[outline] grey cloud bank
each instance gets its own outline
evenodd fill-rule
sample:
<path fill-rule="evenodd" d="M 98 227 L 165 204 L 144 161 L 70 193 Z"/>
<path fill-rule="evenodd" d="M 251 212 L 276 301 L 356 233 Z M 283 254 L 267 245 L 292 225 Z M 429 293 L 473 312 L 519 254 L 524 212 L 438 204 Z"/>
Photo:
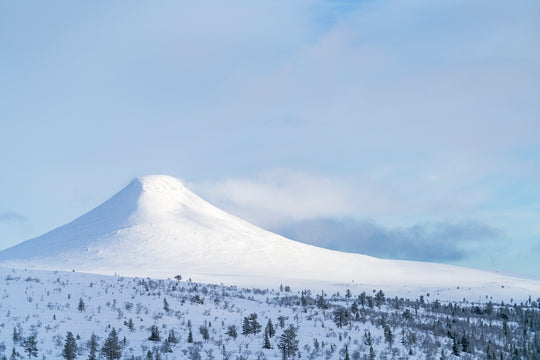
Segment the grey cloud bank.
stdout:
<path fill-rule="evenodd" d="M 498 239 L 501 235 L 501 231 L 488 225 L 472 221 L 460 223 L 446 223 L 442 222 L 417 224 L 411 227 L 400 227 L 390 228 L 382 226 L 371 221 L 363 221 L 352 219 L 346 219 L 340 220 L 327 218 L 307 220 L 284 225 L 273 230 L 282 235 L 305 243 L 341 251 L 360 253 L 383 258 L 400 259 L 426 261 L 450 261 L 463 260 L 472 254 L 462 247 L 464 243 L 489 241 Z"/>

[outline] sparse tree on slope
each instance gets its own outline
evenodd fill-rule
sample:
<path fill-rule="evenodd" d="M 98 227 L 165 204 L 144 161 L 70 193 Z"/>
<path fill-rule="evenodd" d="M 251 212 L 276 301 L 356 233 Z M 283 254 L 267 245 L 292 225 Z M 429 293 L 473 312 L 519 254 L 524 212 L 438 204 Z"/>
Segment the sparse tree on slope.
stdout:
<path fill-rule="evenodd" d="M 370 346 L 369 353 L 369 360 L 375 360 L 376 356 L 376 354 L 372 346 Z"/>
<path fill-rule="evenodd" d="M 250 322 L 248 317 L 244 317 L 243 319 L 242 328 L 242 333 L 243 335 L 247 335 L 251 333 L 251 329 Z"/>
<path fill-rule="evenodd" d="M 350 315 L 348 310 L 344 307 L 340 306 L 340 307 L 336 308 L 333 313 L 333 319 L 337 327 L 340 328 L 345 325 L 349 324 Z"/>
<path fill-rule="evenodd" d="M 258 321 L 257 322 L 257 317 L 258 317 L 256 313 L 252 313 L 249 317 L 244 317 L 242 328 L 242 334 L 245 335 L 252 334 L 256 334 L 260 332 L 262 327 Z"/>
<path fill-rule="evenodd" d="M 158 327 L 156 325 L 152 325 L 151 330 L 151 334 L 148 340 L 152 341 L 156 341 L 156 342 L 161 340 L 159 333 Z"/>
<path fill-rule="evenodd" d="M 12 352 L 10 358 L 10 360 L 17 360 L 20 356 L 20 355 L 15 349 L 14 347 L 12 350 Z"/>
<path fill-rule="evenodd" d="M 235 325 L 231 325 L 228 327 L 227 334 L 227 335 L 235 339 L 237 338 L 238 334 L 237 330 Z"/>
<path fill-rule="evenodd" d="M 23 346 L 24 350 L 28 355 L 29 360 L 32 357 L 37 357 L 37 353 L 38 353 L 36 337 L 35 335 L 32 335 L 28 337 L 23 341 Z"/>
<path fill-rule="evenodd" d="M 129 318 L 129 319 L 125 324 L 132 333 L 134 330 L 134 324 L 132 318 Z"/>
<path fill-rule="evenodd" d="M 165 312 L 169 312 L 170 308 L 168 303 L 165 297 L 164 300 L 164 304 L 163 308 Z"/>
<path fill-rule="evenodd" d="M 82 298 L 79 299 L 78 309 L 81 313 L 82 312 L 84 311 L 86 307 L 84 302 Z"/>
<path fill-rule="evenodd" d="M 97 349 L 98 345 L 97 341 L 97 337 L 93 332 L 88 343 L 89 353 L 88 360 L 97 360 Z"/>
<path fill-rule="evenodd" d="M 328 309 L 329 305 L 327 301 L 323 295 L 317 295 L 316 302 L 317 307 L 318 307 L 321 309 Z"/>
<path fill-rule="evenodd" d="M 275 334 L 275 329 L 271 320 L 272 319 L 269 319 L 267 324 L 265 328 L 265 333 L 268 333 L 268 335 L 271 339 Z"/>
<path fill-rule="evenodd" d="M 175 335 L 174 329 L 171 329 L 168 336 L 167 341 L 172 344 L 177 344 L 178 342 L 178 340 Z"/>
<path fill-rule="evenodd" d="M 73 335 L 72 332 L 68 332 L 66 336 L 64 348 L 62 354 L 63 358 L 67 360 L 72 360 L 76 359 L 78 349 L 77 344 Z"/>
<path fill-rule="evenodd" d="M 350 360 L 349 349 L 348 351 L 348 346 L 346 343 L 343 349 L 342 348 L 343 360 Z"/>
<path fill-rule="evenodd" d="M 289 325 L 289 326 L 283 333 L 280 337 L 280 340 L 277 347 L 281 350 L 283 359 L 287 359 L 294 356 L 298 350 L 298 341 L 295 327 L 293 325 Z"/>
<path fill-rule="evenodd" d="M 272 348 L 269 337 L 268 331 L 265 331 L 265 334 L 263 346 L 264 349 L 270 349 Z"/>
<path fill-rule="evenodd" d="M 278 318 L 279 325 L 282 330 L 285 326 L 285 320 L 288 318 L 281 315 Z"/>
<path fill-rule="evenodd" d="M 121 346 L 119 342 L 117 333 L 114 327 L 113 328 L 101 349 L 101 353 L 105 358 L 107 360 L 119 360 L 121 357 Z"/>
<path fill-rule="evenodd" d="M 21 335 L 20 334 L 16 327 L 13 327 L 12 339 L 14 344 L 18 344 L 20 340 Z"/>
<path fill-rule="evenodd" d="M 375 296 L 375 302 L 377 307 L 381 307 L 385 300 L 385 295 L 383 291 L 381 290 L 379 290 Z"/>
<path fill-rule="evenodd" d="M 452 354 L 456 356 L 460 356 L 460 350 L 461 346 L 456 337 L 458 335 L 454 335 L 453 337 Z"/>
<path fill-rule="evenodd" d="M 384 333 L 385 343 L 386 341 L 389 345 L 391 347 L 394 341 L 394 337 L 390 327 L 387 324 L 384 328 Z"/>
<path fill-rule="evenodd" d="M 204 325 L 205 326 L 200 326 L 199 330 L 203 338 L 203 340 L 208 341 L 209 339 L 209 331 L 208 326 Z"/>

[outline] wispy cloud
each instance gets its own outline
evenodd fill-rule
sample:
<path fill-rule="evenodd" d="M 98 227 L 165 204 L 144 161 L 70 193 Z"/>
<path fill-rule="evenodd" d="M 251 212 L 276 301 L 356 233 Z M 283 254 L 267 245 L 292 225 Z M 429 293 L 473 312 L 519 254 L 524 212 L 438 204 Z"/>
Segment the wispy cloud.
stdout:
<path fill-rule="evenodd" d="M 284 222 L 321 217 L 337 217 L 369 213 L 376 214 L 392 212 L 396 206 L 400 206 L 398 202 L 391 199 L 388 193 L 381 189 L 377 189 L 377 184 L 364 181 L 361 186 L 350 179 L 320 174 L 307 173 L 288 169 L 282 169 L 265 172 L 254 178 L 232 178 L 222 181 L 191 184 L 192 188 L 213 203 L 239 216 L 265 227 L 274 226 Z"/>
<path fill-rule="evenodd" d="M 17 223 L 24 222 L 25 222 L 29 219 L 23 215 L 17 212 L 13 211 L 8 211 L 4 212 L 0 212 L 0 223 L 12 223 L 19 222 Z"/>
<path fill-rule="evenodd" d="M 424 221 L 435 221 L 441 218 L 460 218 L 459 213 L 465 213 L 469 217 L 480 208 L 497 196 L 497 187 L 487 180 L 496 173 L 490 166 L 476 166 L 467 159 L 455 159 L 451 161 L 443 161 L 439 164 L 416 162 L 380 166 L 376 164 L 361 173 L 340 176 L 289 169 L 281 169 L 262 172 L 253 177 L 231 177 L 222 181 L 196 183 L 189 185 L 212 203 L 261 226 L 274 226 L 286 222 L 317 218 L 339 217 L 389 219 L 408 217 L 410 219 L 418 218 Z"/>
<path fill-rule="evenodd" d="M 483 223 L 472 221 L 457 223 L 448 223 L 442 222 L 417 224 L 410 227 L 399 227 L 389 228 L 370 221 L 362 221 L 351 219 L 338 220 L 334 219 L 313 219 L 290 223 L 274 229 L 273 230 L 289 238 L 314 245 L 341 251 L 361 253 L 384 258 L 429 261 L 453 261 L 466 259 L 470 254 L 464 245 L 476 242 L 495 240 L 501 236 L 501 230 Z"/>

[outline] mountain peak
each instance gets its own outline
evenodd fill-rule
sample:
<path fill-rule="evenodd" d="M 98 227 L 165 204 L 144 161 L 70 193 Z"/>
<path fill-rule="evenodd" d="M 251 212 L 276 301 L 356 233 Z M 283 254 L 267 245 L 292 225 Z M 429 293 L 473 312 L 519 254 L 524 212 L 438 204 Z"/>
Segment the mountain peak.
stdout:
<path fill-rule="evenodd" d="M 197 281 L 243 285 L 273 286 L 286 280 L 289 285 L 324 284 L 333 286 L 337 284 L 358 284 L 371 289 L 389 287 L 404 294 L 412 292 L 418 294 L 430 291 L 446 291 L 453 296 L 463 296 L 459 289 L 475 289 L 480 295 L 489 290 L 494 296 L 498 295 L 507 299 L 527 296 L 532 292 L 540 293 L 540 282 L 514 278 L 486 272 L 443 265 L 378 259 L 358 254 L 347 254 L 298 243 L 262 229 L 217 208 L 190 191 L 179 179 L 164 175 L 149 175 L 136 178 L 130 184 L 104 203 L 69 223 L 40 236 L 0 252 L 0 266 L 37 269 L 64 270 L 76 269 L 81 271 L 105 274 L 120 273 L 133 276 L 169 277 L 180 273 Z"/>
<path fill-rule="evenodd" d="M 216 216 L 220 217 L 223 212 L 207 202 L 188 189 L 181 180 L 171 176 L 165 175 L 146 175 L 135 179 L 125 188 L 120 193 L 127 193 L 132 194 L 132 199 L 136 204 L 136 209 L 131 215 L 130 222 L 153 222 L 170 221 L 178 223 L 184 221 L 186 217 L 191 219 L 209 216 Z"/>
<path fill-rule="evenodd" d="M 167 175 L 146 175 L 135 178 L 132 182 L 139 183 L 143 191 L 151 192 L 156 191 L 160 192 L 175 191 L 186 191 L 187 189 L 182 181 L 174 177 Z"/>

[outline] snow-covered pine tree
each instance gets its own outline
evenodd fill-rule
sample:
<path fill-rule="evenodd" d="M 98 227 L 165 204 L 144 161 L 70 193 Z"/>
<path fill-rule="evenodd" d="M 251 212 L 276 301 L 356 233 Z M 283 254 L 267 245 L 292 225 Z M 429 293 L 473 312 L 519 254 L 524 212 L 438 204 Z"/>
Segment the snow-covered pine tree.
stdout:
<path fill-rule="evenodd" d="M 238 335 L 237 329 L 235 325 L 231 325 L 228 327 L 227 334 L 227 335 L 233 338 L 234 339 L 236 339 Z"/>
<path fill-rule="evenodd" d="M 265 331 L 264 341 L 263 346 L 264 349 L 270 349 L 272 348 L 269 337 L 268 331 Z"/>
<path fill-rule="evenodd" d="M 117 333 L 114 327 L 109 334 L 103 345 L 101 349 L 101 353 L 105 358 L 107 360 L 120 360 L 122 352 L 121 350 L 121 346 L 119 342 Z"/>
<path fill-rule="evenodd" d="M 279 340 L 278 347 L 281 350 L 283 359 L 287 359 L 290 357 L 294 357 L 298 349 L 298 342 L 299 342 L 297 338 L 296 329 L 293 325 L 289 325 L 288 329 L 285 329 Z"/>
<path fill-rule="evenodd" d="M 159 330 L 157 326 L 156 325 L 152 325 L 151 330 L 151 334 L 148 340 L 157 342 L 160 341 L 161 341 L 159 333 Z"/>
<path fill-rule="evenodd" d="M 265 333 L 268 333 L 268 335 L 271 339 L 275 334 L 275 329 L 271 320 L 272 319 L 269 319 L 265 328 Z"/>
<path fill-rule="evenodd" d="M 349 349 L 348 351 L 348 346 L 346 343 L 343 349 L 342 348 L 343 360 L 350 360 Z"/>
<path fill-rule="evenodd" d="M 169 332 L 169 334 L 167 340 L 169 343 L 174 344 L 178 343 L 178 340 L 175 335 L 174 329 L 171 329 Z"/>
<path fill-rule="evenodd" d="M 24 350 L 28 355 L 29 360 L 32 357 L 37 357 L 38 351 L 36 337 L 35 335 L 32 335 L 23 340 L 23 348 Z"/>
<path fill-rule="evenodd" d="M 165 297 L 164 300 L 164 305 L 163 307 L 164 311 L 169 312 L 170 308 L 168 303 Z"/>
<path fill-rule="evenodd" d="M 15 345 L 19 343 L 21 337 L 19 332 L 16 327 L 13 327 L 12 340 Z"/>
<path fill-rule="evenodd" d="M 72 360 L 76 359 L 78 348 L 77 344 L 73 335 L 72 332 L 67 332 L 67 333 L 63 350 L 62 355 L 64 359 L 68 360 Z"/>
<path fill-rule="evenodd" d="M 333 315 L 333 319 L 337 327 L 340 328 L 349 323 L 350 315 L 349 311 L 344 307 L 343 306 L 339 306 L 334 310 Z"/>
<path fill-rule="evenodd" d="M 242 335 L 247 335 L 251 333 L 251 325 L 248 317 L 244 317 L 243 319 L 242 328 Z"/>
<path fill-rule="evenodd" d="M 258 317 L 256 313 L 252 313 L 249 318 L 250 322 L 251 328 L 252 333 L 255 334 L 259 333 L 261 331 L 262 325 L 257 321 L 257 317 Z"/>
<path fill-rule="evenodd" d="M 375 303 L 377 307 L 381 307 L 385 300 L 385 295 L 383 291 L 381 290 L 379 290 L 375 296 Z"/>
<path fill-rule="evenodd" d="M 17 360 L 20 356 L 21 355 L 17 352 L 15 348 L 13 348 L 12 351 L 10 358 L 10 360 Z"/>
<path fill-rule="evenodd" d="M 86 306 L 82 298 L 79 299 L 78 309 L 81 313 L 82 312 L 86 309 Z"/>
<path fill-rule="evenodd" d="M 369 353 L 369 360 L 375 360 L 376 356 L 376 354 L 372 346 L 370 346 Z"/>
<path fill-rule="evenodd" d="M 205 326 L 200 326 L 200 328 L 199 329 L 204 341 L 208 341 L 209 339 L 209 331 L 208 326 L 204 325 Z"/>
<path fill-rule="evenodd" d="M 132 332 L 134 331 L 134 324 L 132 318 L 129 318 L 129 319 L 126 324 L 129 330 Z"/>
<path fill-rule="evenodd" d="M 97 337 L 93 332 L 88 343 L 89 355 L 87 360 L 97 360 L 97 352 L 98 346 Z"/>
<path fill-rule="evenodd" d="M 392 347 L 394 341 L 394 337 L 392 332 L 390 326 L 386 325 L 385 327 L 384 325 L 384 334 L 385 342 L 387 342 L 391 348 L 391 345 Z"/>

